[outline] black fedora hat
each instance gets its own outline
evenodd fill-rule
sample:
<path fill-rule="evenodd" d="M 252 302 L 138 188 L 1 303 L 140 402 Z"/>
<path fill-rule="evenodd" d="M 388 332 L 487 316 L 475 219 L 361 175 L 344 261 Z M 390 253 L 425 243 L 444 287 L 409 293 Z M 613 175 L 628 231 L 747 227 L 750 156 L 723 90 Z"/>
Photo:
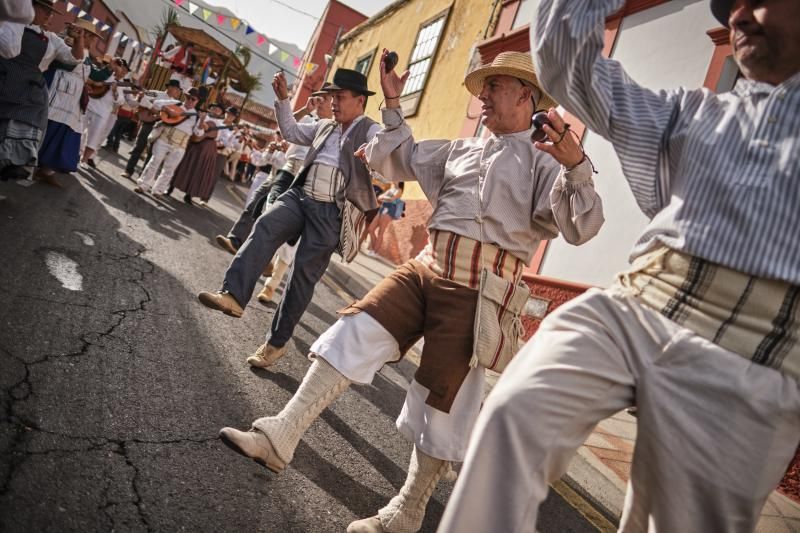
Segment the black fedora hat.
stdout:
<path fill-rule="evenodd" d="M 180 81 L 176 79 L 170 79 L 165 85 L 165 89 L 169 87 L 175 87 L 180 89 L 181 88 Z"/>
<path fill-rule="evenodd" d="M 349 69 L 340 68 L 334 73 L 333 82 L 325 91 L 328 92 L 345 89 L 350 90 L 356 93 L 368 96 L 374 95 L 376 93 L 367 89 L 367 79 L 365 75 L 358 71 Z"/>
<path fill-rule="evenodd" d="M 711 10 L 713 15 L 723 26 L 727 27 L 731 9 L 733 4 L 733 0 L 711 0 Z"/>
<path fill-rule="evenodd" d="M 55 7 L 55 0 L 32 0 L 32 4 L 35 6 L 39 6 L 48 9 L 52 12 L 60 14 L 64 14 L 60 10 Z"/>
<path fill-rule="evenodd" d="M 320 89 L 311 93 L 311 96 L 324 96 L 330 94 L 330 88 L 332 84 L 328 82 L 324 82 Z"/>

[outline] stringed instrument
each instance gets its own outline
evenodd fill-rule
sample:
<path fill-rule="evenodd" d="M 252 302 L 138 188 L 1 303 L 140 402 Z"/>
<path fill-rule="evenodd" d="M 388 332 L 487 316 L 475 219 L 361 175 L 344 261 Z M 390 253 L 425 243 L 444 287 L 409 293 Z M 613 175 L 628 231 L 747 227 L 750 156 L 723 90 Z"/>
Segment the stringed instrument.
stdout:
<path fill-rule="evenodd" d="M 196 110 L 186 110 L 179 105 L 166 105 L 161 108 L 160 114 L 160 118 L 163 123 L 170 126 L 178 125 L 184 121 L 189 117 L 194 116 L 198 116 L 199 112 Z"/>
<path fill-rule="evenodd" d="M 97 99 L 104 97 L 115 83 L 117 87 L 132 87 L 140 89 L 142 88 L 133 82 L 125 81 L 101 81 L 89 80 L 87 79 L 85 83 L 87 93 L 89 97 Z"/>
<path fill-rule="evenodd" d="M 202 141 L 206 139 L 212 139 L 216 137 L 208 134 L 215 133 L 215 135 L 217 131 L 231 129 L 237 127 L 234 125 L 224 125 L 222 126 L 214 126 L 206 129 L 204 135 L 192 135 L 190 138 L 190 142 L 195 143 Z"/>

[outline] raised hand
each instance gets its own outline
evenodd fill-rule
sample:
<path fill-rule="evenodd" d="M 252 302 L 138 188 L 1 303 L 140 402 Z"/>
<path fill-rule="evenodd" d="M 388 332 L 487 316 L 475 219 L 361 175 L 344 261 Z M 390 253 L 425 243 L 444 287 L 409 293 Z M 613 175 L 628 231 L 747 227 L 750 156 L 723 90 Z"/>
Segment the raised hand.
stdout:
<path fill-rule="evenodd" d="M 533 142 L 536 148 L 549 154 L 568 169 L 572 168 L 579 164 L 584 158 L 584 152 L 577 140 L 575 135 L 570 132 L 562 117 L 555 110 L 555 108 L 550 108 L 547 113 L 548 118 L 552 126 L 546 124 L 541 126 L 550 142 Z"/>
<path fill-rule="evenodd" d="M 368 144 L 364 143 L 354 152 L 354 156 L 359 159 L 367 166 L 368 166 L 368 162 L 366 156 L 365 150 L 367 145 Z"/>
<path fill-rule="evenodd" d="M 387 107 L 392 108 L 400 107 L 399 101 L 399 97 L 402 93 L 405 84 L 410 73 L 407 69 L 402 75 L 398 76 L 396 69 L 386 72 L 386 57 L 389 52 L 385 47 L 382 52 L 380 64 L 380 71 L 381 85 Z"/>
<path fill-rule="evenodd" d="M 272 86 L 276 96 L 280 100 L 285 100 L 289 95 L 288 90 L 288 86 L 284 75 L 282 71 L 278 71 L 273 77 Z"/>
<path fill-rule="evenodd" d="M 322 101 L 322 97 L 311 96 L 308 99 L 305 107 L 308 113 L 311 113 L 318 109 Z"/>

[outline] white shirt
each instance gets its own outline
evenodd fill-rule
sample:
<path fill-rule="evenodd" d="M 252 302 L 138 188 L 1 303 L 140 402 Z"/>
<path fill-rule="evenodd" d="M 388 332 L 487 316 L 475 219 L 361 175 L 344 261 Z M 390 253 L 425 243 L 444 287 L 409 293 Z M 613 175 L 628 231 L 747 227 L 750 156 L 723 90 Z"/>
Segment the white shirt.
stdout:
<path fill-rule="evenodd" d="M 189 116 L 179 124 L 173 125 L 164 125 L 164 126 L 173 128 L 191 135 L 200 135 L 204 134 L 204 130 L 201 128 L 202 124 L 197 115 Z M 186 110 L 180 102 L 179 100 L 169 99 L 161 99 L 153 101 L 152 109 L 155 111 L 160 111 L 164 106 L 171 105 L 176 105 L 185 111 L 192 113 L 196 113 L 196 109 Z"/>
<path fill-rule="evenodd" d="M 306 146 L 310 146 L 314 139 L 321 122 L 311 124 L 295 121 L 291 108 L 290 100 L 288 99 L 276 101 L 275 108 L 277 119 L 282 136 L 290 142 Z M 337 126 L 327 138 L 317 155 L 314 162 L 334 167 L 339 169 L 339 159 L 341 151 L 341 144 L 359 121 L 363 119 L 365 115 L 361 115 L 352 122 L 346 131 L 342 132 L 341 125 Z M 369 128 L 366 137 L 368 143 L 382 128 L 380 124 L 375 123 Z"/>
<path fill-rule="evenodd" d="M 49 89 L 48 119 L 66 125 L 75 132 L 83 132 L 83 114 L 79 106 L 85 80 L 88 76 L 91 68 L 88 64 L 80 63 L 72 71 L 57 69 Z"/>
<path fill-rule="evenodd" d="M 6 21 L 23 24 L 28 24 L 32 22 L 35 12 L 31 1 L 27 0 L 0 0 L 0 21 Z"/>
<path fill-rule="evenodd" d="M 65 42 L 59 36 L 52 32 L 42 30 L 38 25 L 31 24 L 27 25 L 10 22 L 0 22 L 0 57 L 7 58 L 12 58 L 17 56 L 21 53 L 22 39 L 23 34 L 26 27 L 34 31 L 38 34 L 44 33 L 48 40 L 47 49 L 39 65 L 40 70 L 44 72 L 55 59 L 68 65 L 76 65 L 80 60 L 73 58 L 71 47 L 67 46 Z"/>
<path fill-rule="evenodd" d="M 113 111 L 115 106 L 121 105 L 125 102 L 124 98 L 123 89 L 118 87 L 115 91 L 110 88 L 101 98 L 89 98 L 89 102 L 87 108 L 87 112 L 91 112 L 104 117 L 108 117 Z"/>
<path fill-rule="evenodd" d="M 270 154 L 265 149 L 264 151 L 258 150 L 253 150 L 250 155 L 250 163 L 257 167 L 261 167 L 267 165 L 270 161 Z"/>

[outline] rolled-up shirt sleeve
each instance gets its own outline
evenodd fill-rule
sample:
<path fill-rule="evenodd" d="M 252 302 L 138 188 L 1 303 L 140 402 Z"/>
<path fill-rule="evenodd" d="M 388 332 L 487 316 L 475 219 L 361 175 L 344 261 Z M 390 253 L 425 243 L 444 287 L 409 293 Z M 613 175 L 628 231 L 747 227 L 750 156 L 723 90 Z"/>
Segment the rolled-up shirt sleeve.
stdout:
<path fill-rule="evenodd" d="M 580 245 L 588 241 L 598 233 L 604 222 L 602 201 L 594 186 L 592 178 L 592 168 L 589 160 L 585 159 L 579 164 L 568 171 L 561 165 L 549 195 L 550 208 L 553 214 L 553 218 L 560 232 L 566 241 L 575 245 Z"/>
<path fill-rule="evenodd" d="M 435 202 L 442 185 L 447 161 L 450 152 L 451 142 L 444 140 L 426 140 L 415 142 L 410 128 L 405 122 L 399 109 L 384 109 L 383 114 L 384 126 L 367 145 L 365 151 L 369 167 L 391 181 L 418 181 L 429 200 Z"/>
<path fill-rule="evenodd" d="M 321 122 L 309 123 L 297 122 L 294 118 L 289 99 L 276 100 L 275 107 L 276 117 L 282 137 L 292 143 L 304 146 L 310 146 L 315 137 L 318 126 Z"/>
<path fill-rule="evenodd" d="M 654 91 L 642 87 L 632 80 L 618 62 L 603 57 L 605 17 L 624 6 L 624 0 L 541 0 L 535 13 L 530 32 L 533 57 L 541 84 L 561 105 L 585 123 L 587 127 L 605 138 L 613 144 L 639 207 L 649 216 L 654 216 L 669 200 L 669 170 L 662 160 L 670 129 L 684 91 Z"/>

